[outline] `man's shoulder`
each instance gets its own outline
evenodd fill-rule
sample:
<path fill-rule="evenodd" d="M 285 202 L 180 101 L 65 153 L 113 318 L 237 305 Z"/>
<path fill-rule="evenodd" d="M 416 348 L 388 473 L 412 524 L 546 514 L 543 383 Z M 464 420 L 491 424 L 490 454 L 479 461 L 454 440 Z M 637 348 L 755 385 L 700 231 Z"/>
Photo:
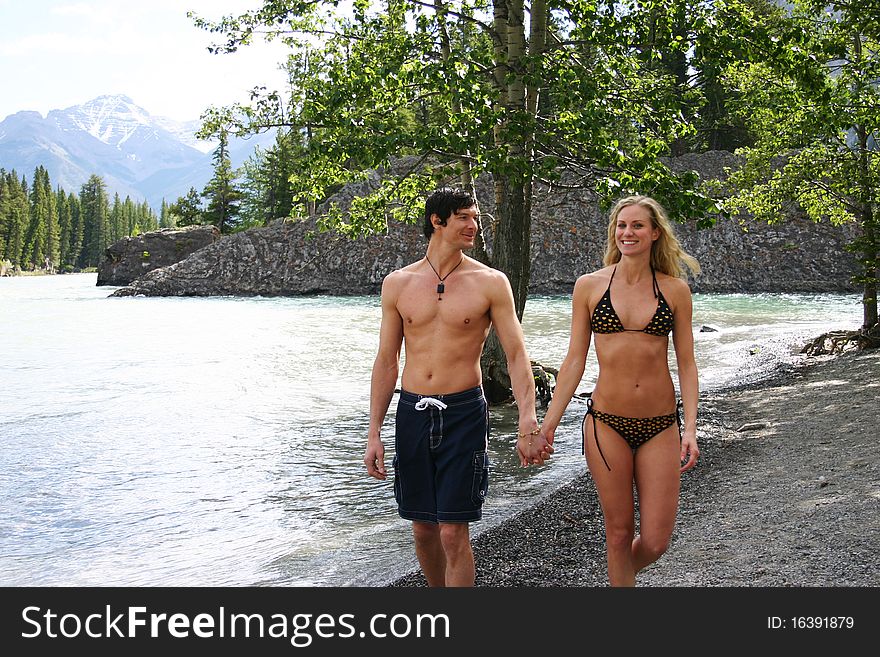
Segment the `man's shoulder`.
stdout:
<path fill-rule="evenodd" d="M 383 283 L 400 284 L 410 279 L 417 274 L 417 271 L 420 261 L 416 261 L 398 269 L 396 269 L 388 273 L 383 280 Z"/>
<path fill-rule="evenodd" d="M 480 287 L 494 293 L 503 293 L 511 289 L 510 283 L 506 274 L 502 271 L 474 260 L 474 264 L 470 271 L 478 278 Z"/>
<path fill-rule="evenodd" d="M 466 256 L 468 263 L 468 269 L 472 272 L 491 279 L 506 280 L 507 278 L 503 271 L 492 267 L 477 260 Z"/>

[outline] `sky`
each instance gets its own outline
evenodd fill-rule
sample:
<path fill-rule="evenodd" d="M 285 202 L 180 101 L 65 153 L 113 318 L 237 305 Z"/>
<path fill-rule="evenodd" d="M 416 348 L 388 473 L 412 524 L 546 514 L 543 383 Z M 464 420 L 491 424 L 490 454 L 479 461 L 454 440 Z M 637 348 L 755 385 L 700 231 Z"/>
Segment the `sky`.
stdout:
<path fill-rule="evenodd" d="M 284 88 L 284 76 L 278 67 L 286 52 L 280 43 L 256 43 L 231 54 L 213 55 L 206 51 L 215 36 L 194 26 L 186 14 L 190 9 L 205 18 L 216 19 L 227 14 L 239 14 L 263 4 L 258 0 L 0 0 L 0 120 L 20 110 L 39 111 L 44 117 L 50 110 L 67 108 L 106 94 L 124 94 L 152 115 L 168 117 L 182 121 L 197 119 L 207 107 L 248 101 L 249 91 L 259 84 L 275 90 Z"/>

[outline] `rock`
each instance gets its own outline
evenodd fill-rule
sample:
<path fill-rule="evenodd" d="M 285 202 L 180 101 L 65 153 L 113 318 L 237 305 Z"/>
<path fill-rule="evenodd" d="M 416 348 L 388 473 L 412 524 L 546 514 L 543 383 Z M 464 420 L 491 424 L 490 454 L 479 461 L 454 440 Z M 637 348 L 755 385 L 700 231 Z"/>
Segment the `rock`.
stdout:
<path fill-rule="evenodd" d="M 196 251 L 217 241 L 221 235 L 215 226 L 192 226 L 178 229 L 164 229 L 121 239 L 105 249 L 105 258 L 98 268 L 97 285 L 123 286 L 128 284 L 144 274 L 156 269 L 174 264 L 188 257 Z"/>
<path fill-rule="evenodd" d="M 737 430 L 737 432 L 742 432 L 758 430 L 766 428 L 769 426 L 767 422 L 754 422 L 741 425 Z"/>
<path fill-rule="evenodd" d="M 378 293 L 385 274 L 423 257 L 427 244 L 420 225 L 404 225 L 389 221 L 387 232 L 355 240 L 317 230 L 314 220 L 298 220 L 231 235 L 172 267 L 149 273 L 129 289 L 117 291 L 116 295 L 187 296 L 220 295 L 288 295 L 309 294 L 358 295 Z M 851 292 L 857 290 L 850 278 L 858 271 L 856 257 L 843 248 L 855 235 L 854 225 L 838 227 L 794 216 L 776 225 L 748 221 L 743 217 L 720 219 L 712 229 L 698 229 L 696 219 L 675 226 L 682 246 L 700 262 L 703 272 L 689 281 L 693 292 Z M 589 190 L 552 189 L 537 184 L 533 196 L 530 294 L 570 294 L 577 276 L 601 267 L 607 232 L 607 216 Z M 719 151 L 679 158 L 671 163 L 674 169 L 696 169 L 704 179 L 723 174 L 724 168 L 738 164 L 734 154 Z M 345 209 L 354 197 L 366 194 L 379 185 L 378 174 L 345 188 L 330 200 Z M 489 176 L 477 180 L 477 192 L 483 216 L 494 215 L 494 194 Z M 493 232 L 490 224 L 484 227 L 487 246 L 491 250 Z"/>
<path fill-rule="evenodd" d="M 710 325 L 702 325 L 699 331 L 700 332 L 719 332 L 719 329 Z"/>

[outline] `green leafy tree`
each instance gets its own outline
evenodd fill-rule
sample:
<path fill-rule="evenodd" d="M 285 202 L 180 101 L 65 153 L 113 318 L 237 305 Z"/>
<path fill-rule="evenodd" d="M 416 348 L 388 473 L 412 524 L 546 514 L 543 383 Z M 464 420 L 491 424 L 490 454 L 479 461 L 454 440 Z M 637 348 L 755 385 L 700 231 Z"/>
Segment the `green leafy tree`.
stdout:
<path fill-rule="evenodd" d="M 741 14 L 743 27 L 754 47 L 751 59 L 729 67 L 729 79 L 740 95 L 743 115 L 749 117 L 756 139 L 754 146 L 739 150 L 746 164 L 731 177 L 730 183 L 737 192 L 726 203 L 731 211 L 746 210 L 761 219 L 776 222 L 798 207 L 815 221 L 856 222 L 861 233 L 851 247 L 858 253 L 862 269 L 857 279 L 863 290 L 863 330 L 877 326 L 878 204 L 880 197 L 880 154 L 876 140 L 880 132 L 880 2 L 795 0 L 784 21 L 771 24 L 742 4 L 731 0 L 726 5 Z"/>
<path fill-rule="evenodd" d="M 243 226 L 256 226 L 267 225 L 274 220 L 291 216 L 296 206 L 291 178 L 295 176 L 298 168 L 303 162 L 305 151 L 303 140 L 297 132 L 292 130 L 278 130 L 274 146 L 264 151 L 258 148 L 242 167 L 241 200 L 240 213 Z M 300 206 L 300 214 L 313 214 L 307 206 Z"/>
<path fill-rule="evenodd" d="M 280 125 L 307 134 L 305 158 L 290 179 L 298 203 L 320 202 L 345 182 L 363 179 L 365 169 L 382 169 L 387 173 L 372 195 L 356 198 L 347 210 L 331 206 L 318 225 L 353 236 L 386 228 L 388 219 L 416 220 L 426 190 L 456 178 L 472 190 L 476 176 L 492 174 L 496 212 L 484 229 L 492 231 L 491 253 L 479 242 L 475 255 L 506 273 L 513 288 L 518 316 L 522 317 L 529 284 L 531 213 L 534 183 L 590 188 L 607 200 L 629 192 L 648 192 L 663 201 L 677 218 L 697 216 L 708 224 L 712 203 L 695 189 L 696 175 L 673 173 L 662 160 L 678 141 L 692 134 L 671 67 L 655 67 L 645 60 L 644 31 L 636 16 L 666 6 L 659 1 L 532 0 L 528 18 L 523 0 L 496 0 L 490 3 L 405 0 L 356 0 L 350 14 L 336 11 L 333 0 L 310 2 L 266 0 L 260 9 L 212 23 L 197 18 L 195 23 L 225 38 L 217 52 L 233 51 L 260 33 L 287 41 L 295 61 L 289 103 L 277 93 L 254 93 L 254 103 L 206 113 L 206 133 L 231 127 L 244 132 Z M 491 335 L 483 364 L 488 378 L 508 388 L 502 352 Z M 672 42 L 678 33 L 658 31 L 654 44 L 673 52 Z M 394 159 L 411 154 L 411 163 L 392 176 Z"/>
<path fill-rule="evenodd" d="M 156 231 L 159 226 L 158 216 L 145 200 L 140 204 L 136 205 L 135 210 L 135 222 L 131 234 L 133 235 L 142 232 Z"/>

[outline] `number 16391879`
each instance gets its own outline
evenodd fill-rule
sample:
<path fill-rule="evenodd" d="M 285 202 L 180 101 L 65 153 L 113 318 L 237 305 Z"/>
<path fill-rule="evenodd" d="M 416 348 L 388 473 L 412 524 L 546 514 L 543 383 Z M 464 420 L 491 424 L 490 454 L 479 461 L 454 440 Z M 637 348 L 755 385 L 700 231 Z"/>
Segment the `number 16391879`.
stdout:
<path fill-rule="evenodd" d="M 793 629 L 797 630 L 814 629 L 853 629 L 855 622 L 853 617 L 849 616 L 795 616 L 789 617 L 767 616 L 767 625 L 768 629 Z"/>

